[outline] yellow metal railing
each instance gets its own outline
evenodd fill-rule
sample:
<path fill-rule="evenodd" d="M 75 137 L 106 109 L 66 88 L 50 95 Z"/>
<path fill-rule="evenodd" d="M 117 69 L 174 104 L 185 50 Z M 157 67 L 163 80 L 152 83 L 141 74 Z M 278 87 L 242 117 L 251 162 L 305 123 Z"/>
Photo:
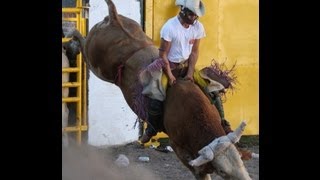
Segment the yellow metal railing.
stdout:
<path fill-rule="evenodd" d="M 82 143 L 82 133 L 88 130 L 87 123 L 87 74 L 86 76 L 87 70 L 82 58 L 81 52 L 77 57 L 76 62 L 76 67 L 62 68 L 62 73 L 76 73 L 76 77 L 77 81 L 75 82 L 70 82 L 62 83 L 62 87 L 76 88 L 76 97 L 68 97 L 62 98 L 62 102 L 71 103 L 76 103 L 76 122 L 75 126 L 69 126 L 62 129 L 63 132 L 76 132 L 76 140 L 79 145 Z M 66 17 L 62 16 L 62 21 L 68 21 L 75 22 L 75 28 L 78 29 L 81 34 L 85 36 L 87 32 L 87 24 L 86 17 L 83 16 L 86 12 L 88 7 L 82 6 L 82 0 L 77 0 L 76 8 L 62 8 L 62 14 L 68 14 L 73 17 Z M 70 40 L 70 38 L 62 38 L 62 42 L 66 42 Z"/>

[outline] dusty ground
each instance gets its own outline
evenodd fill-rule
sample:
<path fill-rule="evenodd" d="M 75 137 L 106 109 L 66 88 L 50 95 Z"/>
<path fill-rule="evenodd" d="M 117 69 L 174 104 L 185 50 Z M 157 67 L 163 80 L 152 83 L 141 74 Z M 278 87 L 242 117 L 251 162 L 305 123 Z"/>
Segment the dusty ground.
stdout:
<path fill-rule="evenodd" d="M 174 152 L 164 152 L 158 151 L 152 148 L 144 147 L 136 142 L 135 142 L 121 146 L 107 148 L 85 147 L 70 147 L 62 150 L 62 180 L 88 180 L 92 179 L 99 180 L 125 180 L 129 179 L 136 180 L 173 180 L 180 179 L 193 180 L 194 178 L 190 171 L 178 160 Z M 244 161 L 246 167 L 253 180 L 259 180 L 259 160 L 255 159 Z M 249 140 L 245 141 L 241 141 L 244 147 L 256 153 L 259 153 L 259 145 L 258 140 Z M 117 167 L 114 162 L 121 153 L 129 159 L 129 165 L 125 167 Z M 142 162 L 137 159 L 141 156 L 149 157 L 149 162 Z M 217 179 L 222 179 L 218 177 Z"/>

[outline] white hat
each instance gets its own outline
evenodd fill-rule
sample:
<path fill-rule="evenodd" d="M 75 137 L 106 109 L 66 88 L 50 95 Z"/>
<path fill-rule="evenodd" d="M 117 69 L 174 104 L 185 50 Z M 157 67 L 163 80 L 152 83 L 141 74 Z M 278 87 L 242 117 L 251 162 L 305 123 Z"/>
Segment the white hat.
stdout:
<path fill-rule="evenodd" d="M 203 3 L 201 2 L 203 1 L 197 0 L 176 0 L 175 4 L 178 5 L 180 5 L 189 9 L 193 12 L 198 16 L 203 16 L 205 12 L 205 8 Z"/>

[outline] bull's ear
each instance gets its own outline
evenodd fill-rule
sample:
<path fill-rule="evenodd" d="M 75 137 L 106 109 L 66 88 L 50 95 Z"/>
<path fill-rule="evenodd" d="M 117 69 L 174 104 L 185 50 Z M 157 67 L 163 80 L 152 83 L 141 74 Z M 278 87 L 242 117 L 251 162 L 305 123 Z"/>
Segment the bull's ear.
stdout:
<path fill-rule="evenodd" d="M 228 134 L 227 136 L 230 140 L 233 143 L 237 143 L 240 139 L 246 125 L 247 124 L 245 120 L 241 122 L 239 126 L 235 131 Z"/>

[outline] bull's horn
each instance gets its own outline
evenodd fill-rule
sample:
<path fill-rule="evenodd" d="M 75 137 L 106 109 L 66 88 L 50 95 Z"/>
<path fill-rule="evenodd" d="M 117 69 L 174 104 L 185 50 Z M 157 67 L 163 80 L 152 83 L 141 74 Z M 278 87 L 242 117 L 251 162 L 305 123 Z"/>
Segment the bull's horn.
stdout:
<path fill-rule="evenodd" d="M 227 137 L 229 138 L 232 143 L 235 143 L 239 141 L 246 125 L 247 124 L 246 121 L 242 121 L 239 126 L 235 131 L 228 134 Z"/>
<path fill-rule="evenodd" d="M 208 162 L 212 160 L 214 156 L 213 150 L 208 146 L 206 146 L 203 148 L 198 152 L 200 156 L 193 160 L 189 161 L 189 165 L 194 166 L 199 166 Z"/>
<path fill-rule="evenodd" d="M 194 166 L 199 166 L 206 163 L 210 161 L 214 158 L 215 153 L 218 153 L 222 151 L 228 147 L 231 143 L 230 144 L 230 139 L 226 136 L 222 136 L 218 138 L 217 138 L 214 140 L 209 144 L 198 151 L 199 156 L 196 159 L 189 161 L 189 165 Z"/>
<path fill-rule="evenodd" d="M 116 8 L 113 2 L 111 1 L 113 0 L 105 0 L 105 2 L 106 2 L 108 6 L 109 16 L 109 23 L 114 25 L 121 24 L 121 22 L 120 22 Z"/>

